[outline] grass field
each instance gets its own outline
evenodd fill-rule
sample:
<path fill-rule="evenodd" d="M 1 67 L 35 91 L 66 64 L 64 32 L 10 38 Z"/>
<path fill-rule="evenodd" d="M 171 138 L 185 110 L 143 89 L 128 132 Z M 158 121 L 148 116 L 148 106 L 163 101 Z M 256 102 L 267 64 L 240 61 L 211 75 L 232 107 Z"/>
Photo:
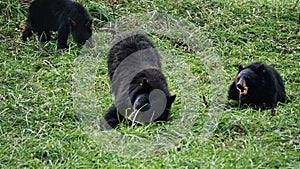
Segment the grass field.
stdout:
<path fill-rule="evenodd" d="M 26 13 L 30 3 L 21 0 L 15 1 L 0 1 L 0 111 L 0 168 L 300 168 L 300 44 L 300 0 L 294 0 L 227 0 L 149 1 L 145 0 L 139 1 L 124 0 L 116 1 L 81 1 L 89 10 L 94 20 L 94 33 L 99 32 L 100 27 L 140 14 L 147 16 L 148 12 L 154 11 L 183 20 L 191 24 L 210 40 L 213 51 L 211 57 L 200 57 L 176 39 L 151 33 L 147 34 L 158 48 L 167 52 L 160 57 L 175 56 L 176 64 L 169 60 L 171 67 L 166 66 L 165 71 L 171 92 L 177 95 L 169 122 L 162 124 L 146 124 L 135 126 L 120 125 L 115 131 L 103 132 L 95 129 L 112 102 L 105 58 L 86 64 L 96 69 L 95 76 L 88 79 L 94 83 L 82 88 L 90 90 L 91 100 L 86 105 L 78 100 L 74 94 L 75 77 L 81 63 L 79 57 L 83 53 L 69 37 L 69 49 L 62 51 L 56 49 L 56 40 L 45 43 L 38 42 L 36 35 L 26 42 L 21 41 L 21 34 L 25 25 Z M 249 108 L 230 107 L 222 102 L 217 102 L 219 94 L 224 97 L 239 64 L 246 65 L 254 61 L 261 61 L 275 67 L 283 77 L 289 102 L 285 104 L 279 103 L 274 114 L 271 110 L 260 111 Z M 219 71 L 213 72 L 208 65 L 217 62 Z M 97 52 L 102 47 L 99 42 L 93 52 Z M 208 118 L 210 114 L 218 116 L 215 118 Z M 80 120 L 82 112 L 86 119 Z M 92 108 L 88 109 L 91 101 L 93 103 Z M 179 33 L 184 33 L 184 28 Z"/>

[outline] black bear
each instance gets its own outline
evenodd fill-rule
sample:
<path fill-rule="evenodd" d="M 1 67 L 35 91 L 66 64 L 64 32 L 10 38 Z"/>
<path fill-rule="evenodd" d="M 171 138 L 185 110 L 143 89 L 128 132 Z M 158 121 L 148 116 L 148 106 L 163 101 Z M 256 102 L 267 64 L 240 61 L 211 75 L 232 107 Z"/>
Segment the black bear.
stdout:
<path fill-rule="evenodd" d="M 235 80 L 230 86 L 228 94 L 228 100 L 238 100 L 240 105 L 245 104 L 250 105 L 258 109 L 267 109 L 271 108 L 272 109 L 276 107 L 278 101 L 282 102 L 286 102 L 286 94 L 284 84 L 282 79 L 280 75 L 274 68 L 260 62 L 254 62 L 244 67 L 241 65 L 239 66 L 237 75 L 235 78 Z"/>
<path fill-rule="evenodd" d="M 114 97 L 114 102 L 101 122 L 101 127 L 104 129 L 110 129 L 114 128 L 125 118 L 126 118 L 132 121 L 146 122 L 159 121 L 166 121 L 169 117 L 171 105 L 175 99 L 176 95 L 171 96 L 168 87 L 166 80 L 161 71 L 161 64 L 159 55 L 153 43 L 144 35 L 135 30 L 131 32 L 124 32 L 116 35 L 115 37 L 108 55 L 108 71 L 112 86 L 112 90 Z"/>
<path fill-rule="evenodd" d="M 91 43 L 92 29 L 92 20 L 90 15 L 87 9 L 81 4 L 77 2 L 70 0 L 36 0 L 31 3 L 28 11 L 27 16 L 26 26 L 22 34 L 22 40 L 26 41 L 27 37 L 31 36 L 33 32 L 36 32 L 41 42 L 49 41 L 51 37 L 50 31 L 58 31 L 58 48 L 67 48 L 67 39 L 70 32 L 74 40 L 78 45 L 83 45 L 89 38 Z"/>

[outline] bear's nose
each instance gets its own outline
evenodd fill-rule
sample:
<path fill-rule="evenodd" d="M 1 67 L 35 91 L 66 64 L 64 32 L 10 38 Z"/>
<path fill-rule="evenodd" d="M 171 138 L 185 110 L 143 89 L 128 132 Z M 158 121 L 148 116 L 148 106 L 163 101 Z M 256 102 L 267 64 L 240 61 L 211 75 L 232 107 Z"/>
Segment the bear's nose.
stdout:
<path fill-rule="evenodd" d="M 148 96 L 149 95 L 140 95 L 140 97 L 139 95 L 135 101 L 133 106 L 135 110 L 140 110 L 144 112 L 145 111 L 149 110 L 151 106 L 150 103 Z"/>
<path fill-rule="evenodd" d="M 237 88 L 241 90 L 245 90 L 246 89 L 242 86 L 243 85 L 239 83 L 238 85 L 237 83 Z"/>
<path fill-rule="evenodd" d="M 150 104 L 149 103 L 145 103 L 143 104 L 139 104 L 135 106 L 135 107 L 136 110 L 140 110 L 144 112 L 145 111 L 149 110 L 150 108 Z"/>

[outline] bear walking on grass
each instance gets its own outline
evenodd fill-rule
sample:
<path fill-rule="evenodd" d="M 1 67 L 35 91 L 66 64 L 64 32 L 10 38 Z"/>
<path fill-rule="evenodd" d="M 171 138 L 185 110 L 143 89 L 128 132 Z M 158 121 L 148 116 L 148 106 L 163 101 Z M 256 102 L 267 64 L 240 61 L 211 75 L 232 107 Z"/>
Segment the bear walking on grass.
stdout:
<path fill-rule="evenodd" d="M 272 109 L 276 107 L 277 102 L 286 102 L 286 94 L 284 84 L 282 79 L 279 73 L 273 68 L 267 65 L 260 62 L 254 62 L 244 67 L 240 64 L 238 72 L 234 82 L 230 86 L 228 94 L 228 100 L 235 100 L 239 101 L 239 104 L 245 104 L 253 106 L 256 108 L 267 109 L 271 108 Z"/>
<path fill-rule="evenodd" d="M 83 7 L 83 5 L 77 2 L 70 0 L 36 0 L 31 3 L 28 11 L 27 18 L 26 26 L 22 34 L 22 40 L 26 41 L 27 38 L 31 36 L 33 32 L 36 32 L 41 42 L 50 41 L 51 37 L 50 31 L 58 31 L 58 48 L 68 48 L 67 43 L 68 35 L 71 34 L 75 42 L 79 45 L 83 45 L 87 40 L 91 38 L 92 34 L 92 20 L 90 15 L 87 9 Z"/>
<path fill-rule="evenodd" d="M 116 35 L 112 44 L 108 57 L 108 70 L 112 86 L 112 90 L 114 97 L 114 102 L 101 122 L 101 127 L 105 129 L 110 129 L 114 128 L 125 118 L 134 121 L 142 122 L 165 121 L 168 119 L 170 113 L 171 105 L 175 99 L 175 95 L 171 96 L 168 87 L 166 80 L 161 71 L 161 64 L 159 55 L 153 43 L 144 35 L 136 31 L 124 32 Z"/>

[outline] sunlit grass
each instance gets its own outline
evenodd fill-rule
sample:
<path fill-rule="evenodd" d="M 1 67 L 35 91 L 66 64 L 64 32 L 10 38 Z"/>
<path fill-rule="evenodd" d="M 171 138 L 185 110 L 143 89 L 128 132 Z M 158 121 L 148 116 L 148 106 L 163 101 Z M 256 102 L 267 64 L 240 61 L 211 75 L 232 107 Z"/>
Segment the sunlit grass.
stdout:
<path fill-rule="evenodd" d="M 199 106 L 199 114 L 195 115 L 191 129 L 184 135 L 178 135 L 174 145 L 168 144 L 169 148 L 164 148 L 162 152 L 149 146 L 149 151 L 139 152 L 139 147 L 144 148 L 150 145 L 137 141 L 145 139 L 149 141 L 162 137 L 160 134 L 171 126 L 182 107 L 181 98 L 180 88 L 171 72 L 166 72 L 171 92 L 179 96 L 174 105 L 170 121 L 165 124 L 146 124 L 131 126 L 121 124 L 115 132 L 115 138 L 108 134 L 88 133 L 79 118 L 73 104 L 72 87 L 77 58 L 80 54 L 80 50 L 69 37 L 70 48 L 64 51 L 57 51 L 55 41 L 44 43 L 38 42 L 36 36 L 31 38 L 28 42 L 22 42 L 20 38 L 25 22 L 28 3 L 23 1 L 6 1 L 0 2 L 0 82 L 0 168 L 39 168 L 43 167 L 66 168 L 84 167 L 89 168 L 201 168 L 299 168 L 300 164 L 299 150 L 300 128 L 300 35 L 295 33 L 299 31 L 299 1 L 290 0 L 284 1 L 247 1 L 243 0 L 227 1 L 216 0 L 210 1 L 125 1 L 121 0 L 114 3 L 94 1 L 81 1 L 89 8 L 94 18 L 94 30 L 96 31 L 108 22 L 137 13 L 147 12 L 155 10 L 161 13 L 169 14 L 185 19 L 198 26 L 211 41 L 217 55 L 221 61 L 224 68 L 225 86 L 229 86 L 239 64 L 246 65 L 254 61 L 262 61 L 275 67 L 281 74 L 285 82 L 289 103 L 285 104 L 279 104 L 274 115 L 271 110 L 259 111 L 249 108 L 239 108 L 226 106 L 213 133 L 204 137 L 201 133 L 211 101 L 209 97 L 212 89 L 208 70 L 202 60 L 186 50 L 174 41 L 154 35 L 150 37 L 157 47 L 169 51 L 187 63 L 197 83 L 199 98 L 207 97 L 208 105 L 201 99 Z M 95 78 L 95 95 L 100 117 L 104 114 L 112 101 L 105 59 L 100 61 Z M 137 149 L 125 149 L 130 143 L 130 137 Z M 120 136 L 125 136 L 126 140 L 120 140 Z M 158 141 L 152 144 L 159 147 Z M 105 139 L 100 136 L 114 139 Z"/>

